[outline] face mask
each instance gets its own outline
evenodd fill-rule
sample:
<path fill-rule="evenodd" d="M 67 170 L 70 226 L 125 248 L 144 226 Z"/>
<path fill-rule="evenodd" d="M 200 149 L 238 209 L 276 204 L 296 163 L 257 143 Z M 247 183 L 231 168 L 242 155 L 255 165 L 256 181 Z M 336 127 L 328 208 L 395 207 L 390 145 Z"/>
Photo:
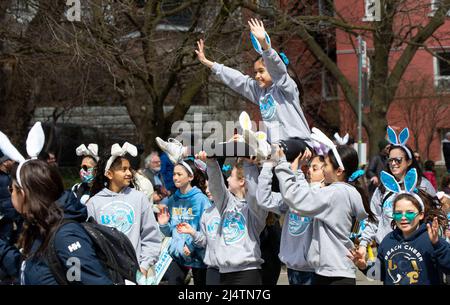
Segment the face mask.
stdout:
<path fill-rule="evenodd" d="M 416 218 L 419 213 L 413 212 L 403 212 L 405 213 L 399 212 L 393 212 L 393 217 L 394 221 L 399 222 L 401 222 L 404 214 L 406 219 L 407 219 L 408 223 L 410 223 Z"/>
<path fill-rule="evenodd" d="M 93 175 L 94 168 L 86 168 L 88 169 L 81 168 L 80 171 L 80 177 L 83 183 L 88 183 L 92 182 L 94 178 L 94 173 Z"/>

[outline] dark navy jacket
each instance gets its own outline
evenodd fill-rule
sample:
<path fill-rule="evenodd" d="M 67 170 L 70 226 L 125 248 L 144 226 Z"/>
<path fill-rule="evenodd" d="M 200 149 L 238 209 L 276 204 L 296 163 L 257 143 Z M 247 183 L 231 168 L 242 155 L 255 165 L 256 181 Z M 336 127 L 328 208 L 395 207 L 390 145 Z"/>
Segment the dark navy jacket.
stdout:
<path fill-rule="evenodd" d="M 74 281 L 73 284 L 112 284 L 107 272 L 96 256 L 92 241 L 81 225 L 77 223 L 68 223 L 59 229 L 55 237 L 55 248 L 58 256 L 68 269 L 74 270 L 78 263 L 80 267 L 80 281 Z M 0 267 L 6 274 L 19 278 L 21 284 L 30 285 L 56 285 L 57 283 L 48 266 L 42 257 L 36 257 L 32 256 L 23 262 L 19 250 L 15 247 L 9 245 L 4 241 L 0 239 Z M 79 222 L 85 221 L 87 217 L 87 211 L 85 206 L 79 202 L 70 190 L 67 190 L 58 201 L 64 209 L 64 218 L 75 220 Z M 32 252 L 37 250 L 42 240 L 36 240 L 32 246 Z M 68 274 L 76 274 L 73 271 Z"/>
<path fill-rule="evenodd" d="M 18 233 L 14 228 L 14 223 L 17 227 L 21 228 L 22 219 L 20 215 L 14 208 L 12 204 L 11 197 L 8 188 L 11 182 L 10 176 L 4 172 L 0 171 L 0 223 L 0 238 L 10 243 L 8 244 L 13 244 L 17 241 Z"/>
<path fill-rule="evenodd" d="M 419 227 L 409 238 L 405 239 L 399 229 L 395 229 L 384 238 L 378 249 L 378 258 L 381 263 L 381 279 L 385 285 L 436 285 L 441 283 L 439 270 L 448 273 L 450 270 L 450 245 L 444 239 L 440 238 L 436 245 L 432 244 L 428 235 L 426 224 L 421 224 Z"/>

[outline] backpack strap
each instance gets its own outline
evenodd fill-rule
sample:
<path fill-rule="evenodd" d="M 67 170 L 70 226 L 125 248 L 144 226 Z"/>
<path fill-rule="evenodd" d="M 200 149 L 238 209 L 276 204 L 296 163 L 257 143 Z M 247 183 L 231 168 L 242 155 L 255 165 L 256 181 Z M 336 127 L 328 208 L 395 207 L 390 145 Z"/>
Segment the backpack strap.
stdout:
<path fill-rule="evenodd" d="M 381 210 L 383 210 L 384 203 L 393 195 L 395 194 L 392 192 L 387 192 L 389 193 L 385 196 L 383 196 L 383 197 L 380 204 L 381 206 Z"/>
<path fill-rule="evenodd" d="M 73 223 L 77 223 L 77 221 L 64 219 L 62 222 L 52 235 L 47 248 L 44 254 L 47 264 L 56 280 L 59 285 L 70 285 L 66 277 L 66 272 L 67 272 L 65 267 L 59 258 L 56 251 L 55 246 L 55 238 L 56 234 L 65 224 L 75 222 Z"/>

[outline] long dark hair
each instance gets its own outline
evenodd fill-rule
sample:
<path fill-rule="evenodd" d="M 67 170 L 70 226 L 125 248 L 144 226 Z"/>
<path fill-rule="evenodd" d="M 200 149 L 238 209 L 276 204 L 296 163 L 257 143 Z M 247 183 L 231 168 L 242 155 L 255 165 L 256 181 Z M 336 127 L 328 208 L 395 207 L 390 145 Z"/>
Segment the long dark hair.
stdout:
<path fill-rule="evenodd" d="M 104 188 L 108 188 L 110 183 L 109 179 L 104 175 L 105 170 L 107 162 L 111 155 L 106 153 L 102 156 L 97 164 L 97 168 L 96 173 L 91 189 L 90 193 L 90 197 L 94 196 Z M 118 156 L 113 162 L 110 167 L 110 170 L 117 170 L 121 165 L 124 159 L 129 161 L 129 159 L 124 156 Z"/>
<path fill-rule="evenodd" d="M 355 187 L 360 194 L 363 202 L 364 208 L 368 216 L 370 222 L 376 221 L 374 215 L 370 208 L 369 196 L 366 184 L 362 181 L 363 177 L 362 176 L 352 182 L 348 182 L 348 180 L 353 173 L 358 170 L 359 164 L 358 154 L 355 149 L 347 145 L 340 145 L 336 147 L 345 169 L 344 172 L 345 181 L 349 184 Z M 329 159 L 333 167 L 336 171 L 339 167 L 338 163 L 331 149 L 328 153 Z"/>
<path fill-rule="evenodd" d="M 194 178 L 191 182 L 191 186 L 193 187 L 195 186 L 199 188 L 202 192 L 202 193 L 206 195 L 206 185 L 207 175 L 196 166 L 194 161 L 190 159 L 184 159 L 183 161 L 187 164 L 188 164 L 194 174 Z M 187 169 L 185 169 L 188 175 L 191 176 Z M 181 165 L 184 169 L 184 165 L 180 163 L 176 165 Z"/>
<path fill-rule="evenodd" d="M 434 217 L 437 217 L 439 225 L 444 233 L 448 224 L 447 216 L 441 207 L 439 201 L 437 197 L 433 197 L 424 190 L 419 190 L 418 195 L 422 200 L 425 210 L 423 211 L 418 201 L 415 197 L 410 194 L 406 193 L 400 194 L 394 199 L 393 206 L 394 211 L 395 209 L 395 204 L 402 199 L 406 199 L 411 202 L 419 211 L 424 213 L 424 219 L 420 221 L 420 224 L 424 223 L 428 223 L 433 221 Z M 393 229 L 397 228 L 396 222 L 392 219 L 391 226 Z"/>
<path fill-rule="evenodd" d="M 22 232 L 18 242 L 23 251 L 24 256 L 28 257 L 33 255 L 40 256 L 48 246 L 50 238 L 63 220 L 63 211 L 57 202 L 56 202 L 64 192 L 64 187 L 62 179 L 56 167 L 48 165 L 46 162 L 39 160 L 30 160 L 23 164 L 20 172 L 20 176 L 22 187 L 18 186 L 16 173 L 18 165 L 15 165 L 11 173 L 12 180 L 17 190 L 21 189 L 24 193 L 24 201 L 20 212 L 24 219 L 24 223 Z M 35 253 L 31 253 L 32 246 L 35 240 L 42 240 L 41 244 Z"/>

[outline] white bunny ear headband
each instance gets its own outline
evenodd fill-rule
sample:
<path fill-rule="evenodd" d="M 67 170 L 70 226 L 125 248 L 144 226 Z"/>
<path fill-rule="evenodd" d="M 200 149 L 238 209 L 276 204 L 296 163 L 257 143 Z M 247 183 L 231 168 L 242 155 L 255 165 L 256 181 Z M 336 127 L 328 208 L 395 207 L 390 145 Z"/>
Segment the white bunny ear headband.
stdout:
<path fill-rule="evenodd" d="M 29 132 L 27 138 L 26 143 L 26 147 L 27 153 L 30 159 L 20 161 L 19 165 L 17 169 L 16 174 L 17 181 L 20 187 L 23 187 L 20 176 L 20 172 L 22 168 L 25 163 L 31 160 L 37 159 L 37 158 L 43 147 L 45 143 L 45 136 L 44 132 L 42 128 L 41 122 L 36 122 Z"/>
<path fill-rule="evenodd" d="M 335 157 L 338 163 L 339 167 L 343 170 L 345 170 L 345 168 L 343 164 L 339 154 L 336 148 L 336 146 L 332 141 L 332 140 L 327 137 L 323 132 L 318 129 L 314 127 L 312 129 L 311 138 L 316 141 L 323 144 L 332 150 L 333 154 Z"/>
<path fill-rule="evenodd" d="M 413 159 L 412 153 L 406 146 L 406 142 L 408 141 L 409 137 L 409 130 L 408 128 L 404 128 L 397 137 L 397 135 L 393 128 L 392 129 L 389 125 L 387 128 L 388 140 L 393 146 L 399 146 L 401 147 L 407 152 L 409 159 Z"/>
<path fill-rule="evenodd" d="M 0 130 L 0 149 L 4 155 L 8 157 L 10 159 L 19 163 L 25 161 L 25 159 L 10 141 L 8 137 L 2 132 Z"/>
<path fill-rule="evenodd" d="M 381 181 L 386 188 L 388 190 L 392 192 L 397 194 L 396 197 L 401 194 L 409 194 L 415 198 L 419 203 L 423 213 L 425 209 L 423 201 L 415 192 L 418 179 L 417 172 L 416 168 L 411 168 L 407 173 L 404 179 L 404 184 L 405 190 L 402 190 L 400 186 L 395 177 L 388 173 L 383 170 L 380 174 Z"/>
<path fill-rule="evenodd" d="M 87 146 L 87 147 L 83 144 L 76 148 L 76 155 L 79 156 L 90 156 L 94 157 L 97 162 L 99 161 L 98 150 L 98 145 L 92 143 Z"/>
<path fill-rule="evenodd" d="M 137 155 L 137 147 L 127 142 L 125 142 L 121 148 L 120 145 L 116 143 L 116 144 L 112 145 L 111 150 L 111 156 L 108 160 L 105 169 L 104 174 L 106 175 L 107 172 L 110 168 L 112 164 L 117 157 L 121 157 L 128 153 L 129 154 L 134 157 L 138 156 Z"/>
<path fill-rule="evenodd" d="M 344 137 L 341 138 L 337 132 L 334 134 L 334 138 L 335 138 L 338 145 L 346 145 L 348 142 L 349 138 L 349 134 L 347 132 Z"/>

